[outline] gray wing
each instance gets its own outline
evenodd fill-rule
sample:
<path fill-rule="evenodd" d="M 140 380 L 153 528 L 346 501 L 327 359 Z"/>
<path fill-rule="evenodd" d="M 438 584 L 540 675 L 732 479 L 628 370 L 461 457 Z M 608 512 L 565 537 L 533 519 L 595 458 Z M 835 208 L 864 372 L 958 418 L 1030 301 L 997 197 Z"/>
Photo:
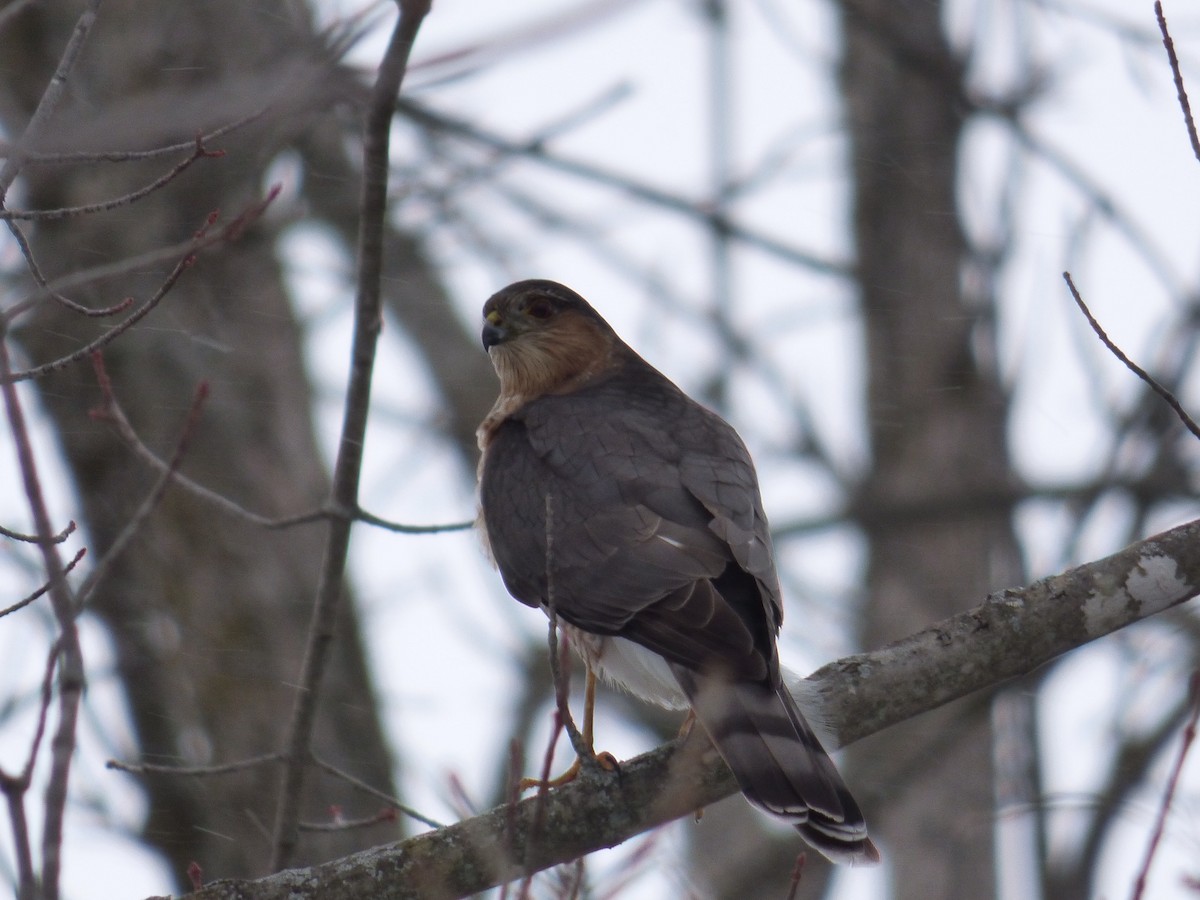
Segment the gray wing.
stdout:
<path fill-rule="evenodd" d="M 568 395 L 544 397 L 532 402 L 498 428 L 486 450 L 481 483 L 481 505 L 492 551 L 509 591 L 529 605 L 544 605 L 551 590 L 558 615 L 585 631 L 626 637 L 666 657 L 699 719 L 751 802 L 791 822 L 809 843 L 834 860 L 855 864 L 879 861 L 859 808 L 780 680 L 774 640 L 782 615 L 771 545 L 752 462 L 741 440 L 725 422 L 692 401 L 647 365 Z"/>
<path fill-rule="evenodd" d="M 752 462 L 741 440 L 727 423 L 689 399 L 664 377 L 643 363 L 568 395 L 541 397 L 520 410 L 496 431 L 487 450 L 481 481 L 481 505 L 492 551 L 509 591 L 529 605 L 544 605 L 552 587 L 557 614 L 583 630 L 629 638 L 690 669 L 721 672 L 740 681 L 778 678 L 774 639 L 782 615 L 770 541 Z"/>

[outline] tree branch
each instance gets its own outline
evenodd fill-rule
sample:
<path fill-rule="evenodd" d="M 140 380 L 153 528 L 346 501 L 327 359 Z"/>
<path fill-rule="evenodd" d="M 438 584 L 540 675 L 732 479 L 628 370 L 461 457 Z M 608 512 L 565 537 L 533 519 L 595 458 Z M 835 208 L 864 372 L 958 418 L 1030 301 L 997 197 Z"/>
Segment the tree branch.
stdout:
<path fill-rule="evenodd" d="M 357 270 L 358 275 L 352 360 L 337 459 L 334 466 L 331 504 L 335 510 L 358 510 L 358 492 L 376 348 L 382 322 L 380 295 L 383 260 L 383 233 L 386 214 L 390 135 L 394 105 L 418 31 L 431 6 L 429 0 L 398 0 L 399 16 L 373 88 L 364 129 L 363 172 Z M 275 820 L 271 867 L 274 871 L 288 864 L 298 843 L 299 813 L 322 680 L 331 650 L 342 591 L 352 522 L 348 516 L 331 519 L 300 679 L 287 737 L 284 768 Z"/>
<path fill-rule="evenodd" d="M 491 150 L 503 157 L 526 158 L 540 163 L 548 168 L 621 191 L 646 204 L 671 211 L 713 230 L 720 230 L 731 239 L 755 248 L 786 262 L 802 266 L 818 273 L 838 278 L 853 276 L 852 266 L 843 260 L 825 258 L 728 218 L 709 208 L 702 202 L 685 198 L 655 186 L 583 161 L 551 153 L 541 140 L 519 141 L 488 132 L 465 121 L 436 111 L 432 108 L 406 97 L 397 99 L 396 110 L 416 124 L 429 129 L 454 135 Z"/>
<path fill-rule="evenodd" d="M 1113 555 L 1020 588 L 997 592 L 973 609 L 943 620 L 885 648 L 848 657 L 826 666 L 811 677 L 827 701 L 827 719 L 844 745 L 976 691 L 1031 671 L 1071 649 L 1177 605 L 1200 593 L 1200 523 L 1199 519 L 1137 543 Z M 256 881 L 219 881 L 188 896 L 190 900 L 334 900 L 364 896 L 428 900 L 461 897 L 615 844 L 737 792 L 732 776 L 698 733 L 692 738 L 674 742 L 623 764 L 611 777 L 581 779 L 550 793 L 540 814 L 537 797 L 402 842 L 385 845 L 312 868 L 285 871 Z M 535 817 L 545 823 L 531 839 Z"/>

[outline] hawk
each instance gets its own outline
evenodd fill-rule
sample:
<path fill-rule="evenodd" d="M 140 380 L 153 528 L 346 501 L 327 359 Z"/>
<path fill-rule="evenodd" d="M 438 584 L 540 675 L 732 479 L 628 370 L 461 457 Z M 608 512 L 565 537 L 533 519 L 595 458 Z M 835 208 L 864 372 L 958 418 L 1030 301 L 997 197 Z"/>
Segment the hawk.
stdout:
<path fill-rule="evenodd" d="M 782 620 L 781 593 L 754 467 L 743 441 L 728 423 L 690 398 L 630 348 L 581 296 L 552 280 L 525 280 L 501 289 L 484 304 L 482 341 L 500 378 L 500 395 L 479 429 L 481 518 L 486 542 L 509 592 L 524 604 L 553 610 L 590 670 L 643 698 L 670 708 L 690 708 L 751 803 L 793 824 L 806 841 L 834 862 L 865 864 L 880 860 L 859 808 L 784 683 L 775 642 Z"/>

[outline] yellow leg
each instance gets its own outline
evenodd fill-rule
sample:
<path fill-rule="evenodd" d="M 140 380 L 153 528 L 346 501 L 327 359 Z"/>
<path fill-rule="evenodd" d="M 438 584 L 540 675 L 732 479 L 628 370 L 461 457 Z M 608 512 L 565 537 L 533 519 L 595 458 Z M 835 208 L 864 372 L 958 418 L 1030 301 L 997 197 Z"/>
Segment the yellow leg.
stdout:
<path fill-rule="evenodd" d="M 696 717 L 694 709 L 689 708 L 688 712 L 684 721 L 681 725 L 677 734 L 677 738 L 684 738 L 690 735 L 692 729 L 696 721 Z"/>
<path fill-rule="evenodd" d="M 689 709 L 686 717 L 684 721 L 681 725 L 677 734 L 677 739 L 681 739 L 689 737 L 696 723 L 696 715 L 694 709 Z M 704 812 L 704 807 L 700 807 L 694 811 L 695 821 L 699 822 L 703 818 Z"/>
<path fill-rule="evenodd" d="M 594 745 L 594 714 L 597 678 L 589 665 L 586 678 L 584 718 L 582 734 L 588 749 L 593 751 Z"/>
<path fill-rule="evenodd" d="M 606 751 L 596 755 L 593 748 L 594 732 L 594 714 L 597 678 L 589 666 L 587 673 L 585 692 L 585 702 L 582 735 L 586 750 L 592 760 L 607 771 L 614 771 L 619 767 L 616 759 Z M 577 778 L 584 765 L 584 757 L 577 754 L 574 763 L 561 775 L 544 782 L 546 788 L 555 788 L 568 783 Z M 544 786 L 540 779 L 522 778 L 518 789 L 523 791 Z"/>

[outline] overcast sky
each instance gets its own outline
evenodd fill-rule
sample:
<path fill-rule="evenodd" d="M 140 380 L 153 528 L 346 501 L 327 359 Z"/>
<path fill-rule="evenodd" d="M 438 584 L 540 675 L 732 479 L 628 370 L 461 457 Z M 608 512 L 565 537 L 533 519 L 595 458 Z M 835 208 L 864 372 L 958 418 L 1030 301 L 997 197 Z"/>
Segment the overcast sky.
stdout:
<path fill-rule="evenodd" d="M 984 121 L 970 131 L 960 193 L 972 238 L 996 238 L 1004 202 L 1014 203 L 1013 253 L 999 280 L 1002 369 L 1015 390 L 1010 446 L 1021 473 L 1033 483 L 1075 482 L 1095 474 L 1110 456 L 1106 416 L 1136 393 L 1134 380 L 1089 335 L 1059 277 L 1068 266 L 1098 317 L 1129 354 L 1153 367 L 1169 342 L 1175 297 L 1196 289 L 1200 239 L 1199 168 L 1187 141 L 1149 4 L 1098 0 L 1058 12 L 1053 3 L 953 3 L 948 26 L 957 47 L 971 46 L 973 88 L 998 94 L 1042 72 L 1046 91 L 1024 120 L 1032 136 L 1108 192 L 1129 225 L 1106 220 L 1064 173 Z M 450 141 L 434 158 L 405 127 L 397 128 L 396 217 L 408 227 L 433 232 L 433 249 L 465 322 L 473 329 L 483 300 L 509 280 L 552 277 L 583 292 L 633 346 L 687 390 L 699 391 L 720 372 L 730 377 L 728 414 L 759 463 L 767 509 L 775 524 L 822 515 L 836 496 L 833 481 L 790 458 L 801 406 L 847 475 L 857 472 L 867 456 L 861 418 L 862 365 L 851 284 L 753 247 L 735 248 L 729 296 L 714 296 L 709 237 L 685 216 L 521 160 L 504 160 L 502 180 L 460 188 L 464 166 L 493 166 L 485 153 Z M 407 90 L 420 101 L 518 142 L 552 130 L 551 151 L 699 202 L 711 199 L 710 33 L 694 1 L 509 3 L 437 0 L 418 43 Z M 404 763 L 404 796 L 418 809 L 443 821 L 464 814 L 450 788 L 451 776 L 482 803 L 504 750 L 506 699 L 515 688 L 512 657 L 543 620 L 508 598 L 471 533 L 408 538 L 359 528 L 353 549 L 353 570 L 388 724 Z M 834 78 L 839 49 L 830 5 L 810 0 L 731 3 L 730 172 L 749 183 L 731 207 L 740 223 L 820 260 L 850 261 L 845 150 Z M 143 803 L 126 780 L 102 769 L 103 759 L 136 752 L 111 677 L 111 653 L 98 627 L 85 628 L 90 685 L 66 856 L 67 897 L 142 896 L 169 888 L 163 869 L 134 843 L 114 835 L 114 822 L 136 831 Z M 390 519 L 419 524 L 473 518 L 473 482 L 435 432 L 436 399 L 411 350 L 392 327 L 386 334 L 366 455 L 365 507 Z M 1064 808 L 1053 838 L 1066 846 L 1077 833 L 1071 812 L 1099 782 L 1114 728 L 1135 727 L 1140 712 L 1181 688 L 1171 670 L 1149 672 L 1136 691 L 1128 685 L 1121 642 L 1108 640 L 1063 665 L 1045 691 L 1047 783 Z M 784 655 L 791 666 L 806 671 L 848 650 L 845 603 L 859 580 L 862 549 L 855 535 L 835 529 L 783 547 L 789 590 Z M 285 263 L 313 337 L 310 354 L 327 449 L 333 445 L 349 343 L 348 263 L 319 230 L 300 224 L 287 236 Z M 1062 556 L 1066 519 L 1033 507 L 1019 519 L 1031 578 L 1111 551 L 1129 512 L 1115 503 L 1094 514 L 1069 559 Z M 30 617 L 0 623 L 0 668 L 7 685 L 35 686 L 43 668 L 44 624 Z M 1184 897 L 1178 874 L 1194 870 L 1199 833 L 1194 804 L 1174 821 L 1158 865 L 1154 897 Z M 1112 897 L 1124 896 L 1147 837 L 1157 792 L 1126 814 L 1125 845 L 1102 880 Z M 718 339 L 696 314 L 725 302 L 762 365 L 725 366 Z M 1166 8 L 1198 98 L 1199 18 L 1178 0 Z M 0 763 L 10 770 L 27 746 L 27 716 L 0 720 Z M 599 723 L 605 748 L 621 757 L 647 748 L 650 739 Z M 878 875 L 858 871 L 843 878 L 837 900 L 880 897 Z M 665 865 L 629 896 L 677 895 L 682 875 Z M 1018 835 L 1005 848 L 1007 897 L 1024 898 Z M 416 163 L 424 180 L 455 190 L 448 201 L 407 190 L 401 173 Z M 32 584 L 38 579 L 0 544 L 0 583 Z M 391 22 L 384 15 L 379 39 L 364 42 L 354 57 L 369 67 Z M 535 205 L 585 225 L 583 234 L 529 211 Z M 3 496 L 19 503 L 14 467 L 2 462 Z M 70 493 L 58 487 L 54 499 L 61 519 L 73 516 Z M 1145 641 L 1168 652 L 1170 640 L 1147 631 L 1120 641 Z M 1190 378 L 1183 399 L 1200 409 L 1200 382 Z M 1200 771 L 1194 756 L 1186 785 L 1194 802 Z M 356 4 L 328 2 L 327 16 L 357 12 Z M 6 829 L 0 829 L 0 858 L 12 859 Z M 1197 514 L 1183 508 L 1155 530 Z M 42 459 L 53 459 L 52 441 L 41 436 Z M 558 13 L 589 11 L 578 25 Z"/>

